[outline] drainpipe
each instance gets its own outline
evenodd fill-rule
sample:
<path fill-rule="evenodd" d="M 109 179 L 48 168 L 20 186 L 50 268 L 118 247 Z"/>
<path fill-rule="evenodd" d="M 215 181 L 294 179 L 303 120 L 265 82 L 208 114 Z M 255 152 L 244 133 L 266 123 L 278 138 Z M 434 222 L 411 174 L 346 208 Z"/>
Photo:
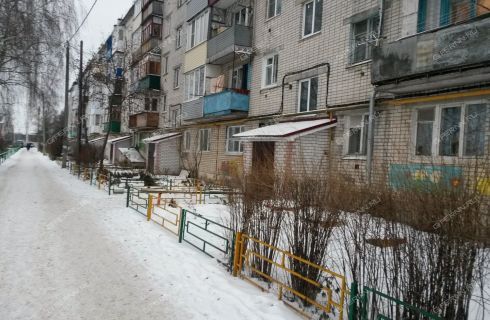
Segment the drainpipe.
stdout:
<path fill-rule="evenodd" d="M 372 181 L 372 161 L 373 157 L 374 139 L 374 112 L 376 100 L 377 91 L 375 87 L 371 95 L 369 107 L 368 131 L 367 156 L 367 171 L 368 185 L 371 185 Z"/>

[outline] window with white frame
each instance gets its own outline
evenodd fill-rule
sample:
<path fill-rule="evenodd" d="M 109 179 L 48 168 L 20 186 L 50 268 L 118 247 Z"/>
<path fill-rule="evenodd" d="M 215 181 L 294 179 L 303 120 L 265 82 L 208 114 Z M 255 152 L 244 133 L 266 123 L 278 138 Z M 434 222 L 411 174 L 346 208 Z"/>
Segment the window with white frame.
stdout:
<path fill-rule="evenodd" d="M 211 130 L 209 129 L 200 129 L 199 132 L 199 150 L 202 151 L 210 151 L 210 140 Z"/>
<path fill-rule="evenodd" d="M 237 67 L 233 70 L 231 70 L 230 84 L 230 88 L 235 88 L 239 89 L 243 88 L 243 82 L 244 80 L 246 81 L 248 79 L 244 79 L 244 72 L 244 66 L 241 66 Z"/>
<path fill-rule="evenodd" d="M 164 68 L 163 73 L 164 75 L 168 74 L 169 60 L 169 56 L 167 55 L 163 57 Z"/>
<path fill-rule="evenodd" d="M 182 47 L 183 37 L 183 26 L 179 26 L 176 30 L 176 48 L 178 49 Z"/>
<path fill-rule="evenodd" d="M 226 149 L 228 153 L 243 153 L 243 145 L 241 141 L 237 138 L 234 138 L 233 136 L 240 133 L 244 131 L 244 127 L 242 126 L 231 126 L 227 128 L 227 136 Z"/>
<path fill-rule="evenodd" d="M 304 4 L 303 17 L 303 38 L 316 33 L 320 31 L 322 26 L 323 4 L 323 0 L 312 0 Z"/>
<path fill-rule="evenodd" d="M 191 143 L 192 141 L 191 132 L 187 131 L 184 134 L 184 151 L 190 151 L 191 149 Z"/>
<path fill-rule="evenodd" d="M 267 56 L 264 58 L 263 73 L 263 87 L 273 86 L 277 84 L 278 70 L 278 54 Z"/>
<path fill-rule="evenodd" d="M 250 8 L 246 7 L 242 7 L 239 11 L 233 13 L 233 23 L 234 25 L 238 25 L 249 26 L 250 16 Z"/>
<path fill-rule="evenodd" d="M 176 89 L 179 88 L 180 84 L 180 67 L 178 67 L 174 68 L 173 86 L 175 90 Z"/>
<path fill-rule="evenodd" d="M 485 144 L 485 135 L 488 113 L 488 105 L 483 103 L 468 103 L 466 104 L 445 106 L 443 105 L 427 108 L 421 108 L 416 111 L 415 146 L 415 154 L 422 156 L 443 156 L 447 157 L 464 156 L 480 156 L 484 154 Z"/>
<path fill-rule="evenodd" d="M 207 10 L 197 17 L 192 20 L 188 25 L 188 50 L 194 47 L 207 40 L 208 30 L 209 11 Z"/>
<path fill-rule="evenodd" d="M 101 125 L 102 119 L 102 115 L 95 115 L 95 125 L 97 126 Z"/>
<path fill-rule="evenodd" d="M 267 18 L 271 18 L 280 14 L 282 9 L 282 0 L 267 0 Z"/>
<path fill-rule="evenodd" d="M 415 143 L 416 147 L 416 155 L 422 155 L 427 156 L 432 154 L 432 146 L 433 134 L 435 115 L 435 108 L 426 108 L 417 110 L 416 139 Z"/>
<path fill-rule="evenodd" d="M 205 67 L 203 66 L 185 74 L 185 100 L 187 101 L 191 100 L 196 99 L 204 95 L 205 77 Z"/>
<path fill-rule="evenodd" d="M 306 79 L 299 81 L 299 89 L 298 98 L 299 112 L 303 112 L 312 111 L 317 109 L 318 82 L 318 77 Z"/>
<path fill-rule="evenodd" d="M 347 130 L 346 134 L 349 139 L 346 139 L 347 145 L 346 155 L 366 155 L 367 151 L 368 125 L 369 115 L 365 114 L 362 115 L 354 115 L 348 116 L 346 120 L 347 126 Z"/>
<path fill-rule="evenodd" d="M 351 64 L 357 63 L 371 59 L 372 49 L 377 43 L 379 22 L 379 15 L 376 15 L 369 18 L 352 24 L 351 47 Z"/>
<path fill-rule="evenodd" d="M 178 118 L 179 110 L 175 109 L 171 111 L 170 122 L 171 120 L 171 126 L 174 128 L 176 128 L 178 124 L 179 116 Z"/>

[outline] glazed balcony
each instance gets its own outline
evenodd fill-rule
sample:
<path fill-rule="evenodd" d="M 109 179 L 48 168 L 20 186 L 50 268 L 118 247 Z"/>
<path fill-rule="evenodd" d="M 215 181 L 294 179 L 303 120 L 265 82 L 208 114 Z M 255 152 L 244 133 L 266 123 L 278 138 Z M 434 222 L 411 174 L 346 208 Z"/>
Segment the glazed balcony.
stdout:
<path fill-rule="evenodd" d="M 372 83 L 379 86 L 385 85 L 391 88 L 404 83 L 411 83 L 412 88 L 428 89 L 432 87 L 452 85 L 459 86 L 473 83 L 477 81 L 490 81 L 490 72 L 483 72 L 484 67 L 490 60 L 490 50 L 487 49 L 490 42 L 490 18 L 488 14 L 466 22 L 422 33 L 374 48 L 372 61 Z M 458 72 L 458 76 L 450 75 L 453 72 Z"/>
<path fill-rule="evenodd" d="M 163 17 L 163 2 L 159 1 L 153 1 L 143 10 L 142 15 L 142 21 L 144 22 L 149 18 L 155 16 Z"/>
<path fill-rule="evenodd" d="M 138 91 L 161 90 L 161 77 L 158 75 L 147 75 L 138 82 L 137 92 Z"/>
<path fill-rule="evenodd" d="M 131 115 L 129 117 L 129 128 L 132 129 L 154 129 L 158 128 L 159 122 L 159 113 L 155 112 L 150 112 L 146 111 L 137 114 Z"/>
<path fill-rule="evenodd" d="M 187 2 L 186 14 L 187 18 L 188 21 L 205 9 L 209 5 L 208 0 L 191 0 Z M 213 1 L 209 0 L 209 3 Z"/>
<path fill-rule="evenodd" d="M 205 96 L 204 99 L 204 111 L 203 113 L 204 117 L 215 117 L 231 115 L 233 114 L 238 115 L 242 115 L 246 116 L 248 112 L 249 108 L 249 99 L 248 90 L 243 90 L 227 89 L 221 92 Z"/>
<path fill-rule="evenodd" d="M 182 120 L 186 121 L 198 119 L 203 117 L 204 98 L 200 97 L 200 98 L 193 100 L 184 102 L 182 106 Z"/>
<path fill-rule="evenodd" d="M 239 51 L 250 52 L 252 47 L 252 30 L 250 27 L 241 25 L 235 25 L 228 28 L 209 40 L 208 39 L 207 54 L 207 62 L 213 64 L 223 64 L 231 62 L 233 60 L 235 51 Z"/>

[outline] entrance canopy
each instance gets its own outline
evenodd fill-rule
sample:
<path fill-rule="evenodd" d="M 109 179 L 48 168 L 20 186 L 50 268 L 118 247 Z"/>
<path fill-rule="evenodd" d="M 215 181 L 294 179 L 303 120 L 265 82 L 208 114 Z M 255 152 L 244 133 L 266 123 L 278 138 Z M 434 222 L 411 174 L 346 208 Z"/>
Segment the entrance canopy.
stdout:
<path fill-rule="evenodd" d="M 324 119 L 317 120 L 289 122 L 280 123 L 259 128 L 233 135 L 234 137 L 244 141 L 293 141 L 302 136 L 307 135 L 336 126 L 336 120 Z"/>

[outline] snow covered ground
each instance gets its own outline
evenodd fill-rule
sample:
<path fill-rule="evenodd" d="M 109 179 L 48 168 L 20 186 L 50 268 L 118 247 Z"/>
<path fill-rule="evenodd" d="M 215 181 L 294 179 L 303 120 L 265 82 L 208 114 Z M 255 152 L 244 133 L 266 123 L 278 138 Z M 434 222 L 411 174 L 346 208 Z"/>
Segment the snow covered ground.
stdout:
<path fill-rule="evenodd" d="M 263 293 L 244 281 L 232 277 L 216 262 L 187 244 L 178 244 L 175 236 L 153 223 L 148 223 L 140 214 L 124 207 L 124 195 L 112 196 L 78 180 L 38 153 L 23 149 L 0 167 L 0 319 L 119 319 L 269 319 L 298 319 L 297 315 L 271 294 Z"/>

